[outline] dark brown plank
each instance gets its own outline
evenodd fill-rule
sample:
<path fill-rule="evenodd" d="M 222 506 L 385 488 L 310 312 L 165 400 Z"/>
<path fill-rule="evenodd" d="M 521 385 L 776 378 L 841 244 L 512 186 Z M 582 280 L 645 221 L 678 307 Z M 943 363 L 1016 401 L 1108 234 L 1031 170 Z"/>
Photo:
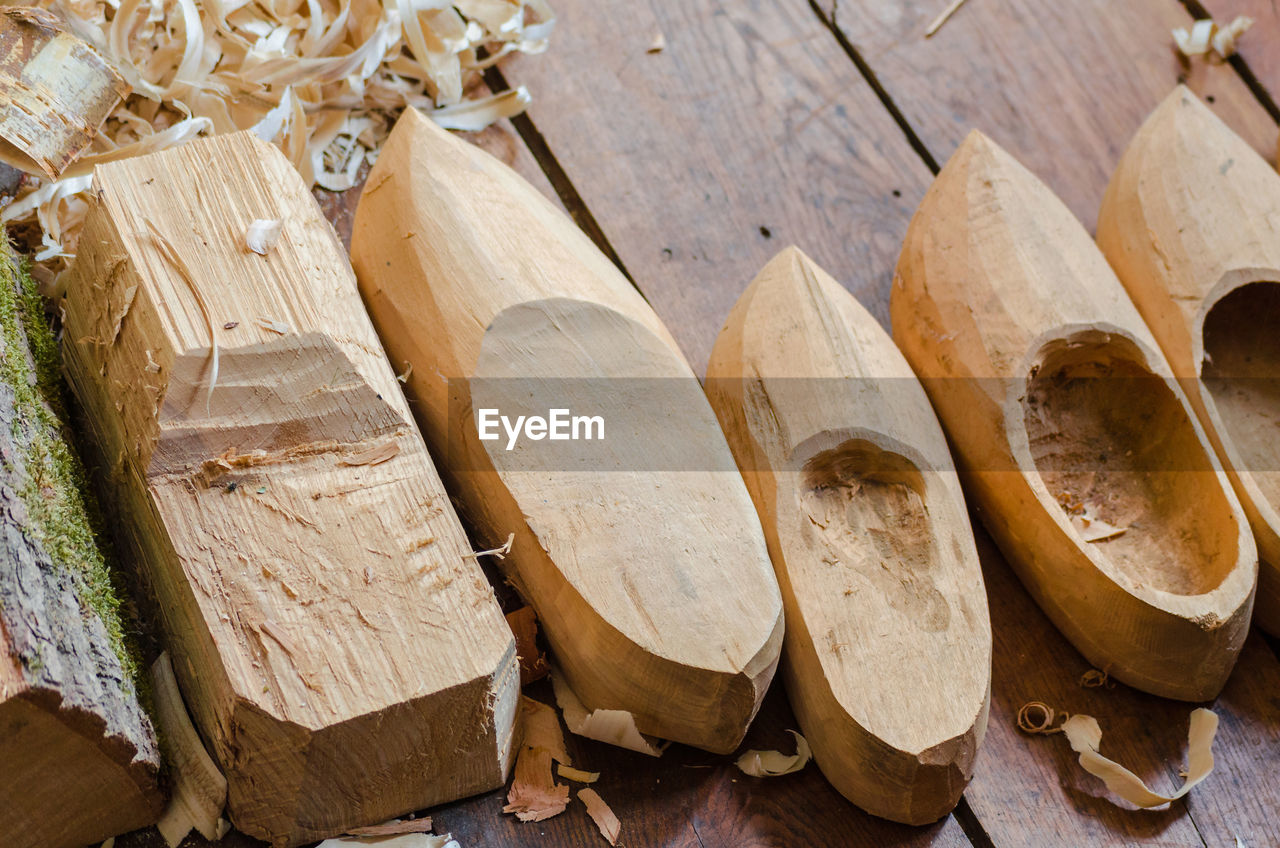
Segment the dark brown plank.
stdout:
<path fill-rule="evenodd" d="M 785 245 L 797 244 L 858 296 L 880 319 L 886 319 L 890 277 L 906 224 L 929 179 L 929 173 L 842 49 L 802 0 L 778 3 L 767 0 L 616 3 L 605 12 L 593 0 L 559 0 L 555 47 L 542 57 L 516 57 L 502 68 L 510 84 L 526 84 L 536 95 L 529 114 L 635 281 L 667 323 L 698 374 L 702 374 L 713 339 L 736 297 L 765 262 Z M 667 39 L 662 53 L 645 52 L 659 32 Z"/>
<path fill-rule="evenodd" d="M 813 765 L 796 774 L 774 779 L 749 778 L 735 768 L 732 757 L 721 757 L 675 745 L 657 759 L 566 734 L 567 749 L 578 767 L 602 772 L 594 787 L 623 822 L 619 843 L 631 848 L 770 848 L 783 845 L 841 848 L 856 844 L 883 847 L 931 845 L 935 848 L 967 848 L 970 844 L 953 817 L 923 829 L 875 820 L 837 795 Z M 429 810 L 438 833 L 451 832 L 465 848 L 598 848 L 605 844 L 575 795 L 580 785 L 560 779 L 571 787 L 572 799 L 565 813 L 540 823 L 523 823 L 501 812 L 505 792 L 495 792 Z M 784 729 L 797 727 L 780 686 L 772 689 L 743 746 L 793 751 L 794 742 Z M 153 828 L 117 840 L 117 848 L 162 848 L 163 843 Z M 260 844 L 237 833 L 217 844 L 218 848 L 259 848 Z M 527 693 L 547 703 L 555 703 L 545 680 L 526 689 Z M 209 848 L 210 844 L 194 835 L 184 843 L 185 848 Z"/>
<path fill-rule="evenodd" d="M 948 0 L 904 4 L 891 0 L 835 0 L 815 0 L 856 49 L 939 165 L 971 129 L 980 128 L 1048 183 L 1092 231 L 1105 185 L 1121 153 L 1144 118 L 1181 78 L 1204 98 L 1212 97 L 1214 110 L 1267 157 L 1274 156 L 1277 127 L 1229 65 L 1181 61 L 1172 48 L 1171 29 L 1191 23 L 1191 16 L 1174 0 L 1081 0 L 1067 4 L 1056 0 L 970 0 L 928 41 L 922 33 Z M 1277 50 L 1274 42 L 1262 49 Z"/>
<path fill-rule="evenodd" d="M 1248 846 L 1280 844 L 1280 796 L 1272 773 L 1280 753 L 1280 663 L 1256 633 L 1251 636 L 1224 693 L 1211 706 L 1222 719 L 1215 747 L 1216 771 L 1185 800 L 1155 811 L 1118 807 L 1100 781 L 1084 772 L 1062 735 L 1029 736 L 1016 729 L 1016 715 L 1023 704 L 1036 699 L 1066 712 L 1094 715 L 1103 729 L 1102 753 L 1134 771 L 1156 791 L 1172 792 L 1182 783 L 1176 772 L 1185 764 L 1187 724 L 1192 705 L 1146 695 L 1121 684 L 1102 688 L 1084 688 L 1079 681 L 1090 666 L 1062 637 L 1025 592 L 984 531 L 976 532 L 990 599 L 994 642 L 992 707 L 988 732 L 966 798 L 994 844 L 1002 848 L 1115 844 L 1235 846 L 1236 835 Z"/>

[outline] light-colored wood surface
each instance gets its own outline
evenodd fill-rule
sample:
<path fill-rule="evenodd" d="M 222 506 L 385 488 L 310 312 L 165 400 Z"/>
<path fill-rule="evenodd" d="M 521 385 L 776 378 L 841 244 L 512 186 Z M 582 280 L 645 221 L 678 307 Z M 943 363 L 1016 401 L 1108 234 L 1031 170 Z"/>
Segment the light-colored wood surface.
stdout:
<path fill-rule="evenodd" d="M 939 164 L 947 160 L 971 129 L 981 129 L 1043 179 L 1091 232 L 1105 185 L 1127 142 L 1150 111 L 1180 81 L 1213 100 L 1213 108 L 1264 155 L 1274 154 L 1277 127 L 1230 66 L 1200 59 L 1184 63 L 1173 48 L 1172 28 L 1189 26 L 1193 18 L 1175 0 L 1078 0 L 1069 4 L 1050 0 L 987 0 L 965 3 L 931 39 L 922 35 L 942 4 L 888 0 L 817 0 L 819 5 L 857 50 L 918 138 Z"/>
<path fill-rule="evenodd" d="M 795 243 L 853 292 L 881 322 L 887 322 L 889 281 L 906 223 L 927 186 L 930 174 L 843 50 L 805 1 L 727 3 L 707 1 L 615 3 L 605 15 L 594 0 L 559 0 L 555 48 L 538 57 L 514 57 L 502 66 L 507 80 L 536 93 L 528 113 L 640 289 L 672 331 L 696 373 L 702 374 L 717 331 L 733 304 L 741 282 L 750 279 L 784 244 Z M 667 44 L 660 53 L 645 52 L 659 32 Z"/>
<path fill-rule="evenodd" d="M 712 352 L 705 385 L 759 512 L 783 595 L 787 622 L 783 671 L 792 705 L 823 773 L 847 798 L 875 815 L 910 824 L 931 823 L 951 812 L 968 782 L 986 726 L 990 685 L 991 639 L 985 590 L 959 482 L 942 433 L 925 394 L 889 336 L 846 290 L 796 248 L 787 248 L 764 267 L 733 308 Z"/>
<path fill-rule="evenodd" d="M 165 637 L 192 716 L 229 780 L 229 813 L 240 830 L 281 845 L 296 844 L 501 785 L 507 772 L 519 677 L 512 637 L 471 550 L 364 311 L 342 249 L 297 174 L 279 152 L 246 133 L 196 142 L 165 153 L 101 166 L 95 174 L 95 199 L 68 284 L 65 325 L 69 376 L 90 420 L 116 496 L 114 506 L 163 613 Z M 281 241 L 264 257 L 246 251 L 243 233 L 256 218 L 283 220 Z"/>
<path fill-rule="evenodd" d="M 986 524 L 1038 603 L 1083 655 L 1113 677 L 1155 694 L 1188 700 L 1209 700 L 1221 690 L 1247 632 L 1257 571 L 1256 549 L 1243 512 L 1154 339 L 1083 227 L 1043 183 L 984 135 L 974 131 L 942 170 L 912 222 L 894 281 L 892 312 L 895 339 L 920 377 L 957 451 Z"/>
<path fill-rule="evenodd" d="M 642 732 L 724 753 L 736 748 L 774 673 L 782 638 L 781 603 L 758 521 L 710 407 L 670 334 L 632 286 L 567 217 L 506 166 L 410 110 L 399 121 L 368 180 L 356 218 L 352 253 L 362 292 L 392 360 L 413 363 L 408 382 L 425 433 L 471 515 L 494 544 L 515 533 L 507 574 L 538 614 L 557 662 L 586 707 L 626 710 Z M 477 432 L 478 409 L 544 414 L 553 407 L 604 418 L 604 440 L 541 452 L 529 442 L 510 451 L 504 441 L 481 442 Z"/>
<path fill-rule="evenodd" d="M 1280 175 L 1187 90 L 1179 88 L 1156 109 L 1132 141 L 1110 183 L 1099 217 L 1098 242 L 1163 350 L 1227 470 L 1249 518 L 1262 559 L 1254 621 L 1280 636 L 1280 451 L 1275 438 L 1280 419 L 1280 259 Z"/>

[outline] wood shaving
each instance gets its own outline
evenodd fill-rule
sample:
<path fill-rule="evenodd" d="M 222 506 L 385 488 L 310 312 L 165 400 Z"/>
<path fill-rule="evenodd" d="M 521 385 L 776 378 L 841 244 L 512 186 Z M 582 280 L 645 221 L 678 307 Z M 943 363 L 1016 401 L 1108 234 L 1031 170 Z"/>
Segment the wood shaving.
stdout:
<path fill-rule="evenodd" d="M 1095 669 L 1090 669 L 1081 676 L 1079 681 L 1079 685 L 1085 688 L 1114 688 L 1114 682 L 1110 680 L 1108 673 L 1106 671 Z"/>
<path fill-rule="evenodd" d="M 144 222 L 157 246 L 165 257 L 177 270 L 190 291 L 206 321 L 210 337 L 210 375 L 206 401 L 206 415 L 211 415 L 211 400 L 217 382 L 219 371 L 219 348 L 212 313 L 199 288 L 190 269 L 178 253 L 175 247 L 149 218 L 144 218 Z"/>
<path fill-rule="evenodd" d="M 1188 737 L 1188 768 L 1183 785 L 1171 795 L 1162 795 L 1151 790 L 1137 775 L 1099 753 L 1102 732 L 1095 718 L 1085 715 L 1074 715 L 1067 719 L 1061 728 L 1073 750 L 1078 754 L 1081 766 L 1089 773 L 1101 779 L 1112 793 L 1141 808 L 1149 808 L 1169 803 L 1184 796 L 1211 773 L 1214 767 L 1212 745 L 1219 722 L 1218 716 L 1211 710 L 1199 708 L 1191 712 Z"/>
<path fill-rule="evenodd" d="M 654 54 L 662 52 L 666 47 L 667 43 L 664 34 L 659 31 L 655 36 L 645 51 L 650 54 Z"/>
<path fill-rule="evenodd" d="M 225 833 L 221 816 L 227 797 L 227 782 L 208 754 L 187 713 L 167 651 L 152 664 L 151 673 L 156 717 L 160 732 L 160 739 L 167 767 L 173 776 L 172 799 L 156 826 L 169 848 L 175 848 L 193 828 L 208 840 L 218 840 Z"/>
<path fill-rule="evenodd" d="M 929 25 L 926 29 L 924 36 L 926 39 L 931 38 L 967 0 L 953 0 L 948 5 Z"/>
<path fill-rule="evenodd" d="M 590 772 L 560 763 L 557 766 L 557 772 L 560 777 L 580 783 L 587 784 L 595 783 L 600 778 L 600 772 Z"/>
<path fill-rule="evenodd" d="M 572 733 L 592 739 L 656 757 L 661 756 L 668 743 L 642 734 L 637 729 L 634 718 L 628 711 L 601 709 L 588 712 L 559 671 L 553 668 L 551 675 L 554 692 L 566 725 Z"/>
<path fill-rule="evenodd" d="M 569 801 L 569 786 L 555 783 L 551 771 L 552 754 L 547 748 L 533 748 L 526 746 L 522 747 L 517 757 L 512 785 L 508 793 L 508 802 L 503 808 L 503 812 L 513 814 L 522 822 L 542 821 L 563 812 Z"/>
<path fill-rule="evenodd" d="M 775 777 L 797 772 L 804 768 L 811 759 L 811 749 L 805 738 L 799 733 L 793 730 L 787 730 L 796 738 L 796 754 L 787 755 L 775 750 L 749 750 L 739 757 L 735 765 L 745 774 L 755 777 Z"/>
<path fill-rule="evenodd" d="M 463 555 L 464 557 L 475 558 L 483 556 L 493 556 L 499 559 L 504 559 L 506 554 L 510 553 L 514 542 L 515 534 L 511 533 L 503 545 L 496 548 L 480 551 L 471 552 Z"/>
<path fill-rule="evenodd" d="M 546 655 L 538 649 L 536 638 L 538 630 L 536 615 L 532 607 L 526 606 L 507 614 L 505 618 L 514 636 L 520 667 L 522 687 L 543 678 L 549 673 L 550 667 Z"/>
<path fill-rule="evenodd" d="M 554 709 L 548 705 L 523 695 L 521 701 L 521 720 L 524 730 L 524 747 L 542 748 L 550 752 L 553 759 L 564 766 L 572 766 L 572 762 L 567 752 L 558 717 Z"/>
<path fill-rule="evenodd" d="M 273 619 L 264 619 L 260 625 L 260 629 L 263 634 L 269 636 L 281 646 L 288 654 L 293 655 L 296 653 L 295 646 L 282 629 Z"/>
<path fill-rule="evenodd" d="M 400 444 L 397 440 L 388 441 L 369 449 L 343 457 L 338 464 L 342 466 L 373 466 L 388 461 L 398 455 L 400 451 Z"/>
<path fill-rule="evenodd" d="M 291 328 L 288 323 L 267 318 L 259 318 L 257 321 L 259 327 L 263 329 L 277 334 L 284 335 L 291 332 Z"/>
<path fill-rule="evenodd" d="M 397 819 L 378 825 L 354 828 L 349 829 L 345 835 L 359 837 L 376 837 L 389 836 L 413 833 L 429 833 L 432 829 L 432 821 L 430 817 L 417 819 L 401 820 Z"/>
<path fill-rule="evenodd" d="M 1064 507 L 1073 513 L 1071 520 L 1072 525 L 1086 542 L 1100 542 L 1115 538 L 1125 533 L 1128 528 L 1113 525 L 1103 520 L 1097 516 L 1096 508 L 1089 503 Z"/>
<path fill-rule="evenodd" d="M 254 253 L 265 256 L 277 243 L 282 231 L 283 221 L 279 219 L 255 219 L 248 227 L 245 234 L 245 247 Z"/>
<path fill-rule="evenodd" d="M 101 844 L 100 848 L 114 848 L 115 842 L 115 837 L 110 837 L 105 840 Z"/>
<path fill-rule="evenodd" d="M 377 848 L 461 848 L 460 844 L 449 834 L 439 835 L 419 833 L 409 833 L 395 836 L 373 837 L 347 836 L 328 839 L 318 844 L 315 848 L 352 848 L 352 846 L 377 846 Z"/>
<path fill-rule="evenodd" d="M 1069 719 L 1069 714 L 1064 713 L 1060 716 L 1053 708 L 1041 701 L 1030 701 L 1021 707 L 1016 717 L 1017 726 L 1023 732 L 1034 735 L 1047 734 L 1053 734 L 1062 732 L 1062 726 L 1054 726 L 1058 718 Z"/>
<path fill-rule="evenodd" d="M 406 361 L 405 364 L 405 370 L 401 373 L 397 375 L 397 380 L 403 384 L 408 382 L 413 370 L 413 366 L 412 362 Z"/>
<path fill-rule="evenodd" d="M 1195 21 L 1190 29 L 1176 28 L 1171 32 L 1178 51 L 1183 55 L 1189 57 L 1214 54 L 1221 59 L 1227 59 L 1236 52 L 1238 38 L 1253 25 L 1254 20 L 1242 14 L 1224 26 L 1220 26 L 1211 19 L 1203 19 Z"/>
<path fill-rule="evenodd" d="M 1240 36 L 1253 25 L 1254 19 L 1242 15 L 1237 17 L 1225 27 L 1218 28 L 1213 37 L 1212 42 L 1214 51 L 1220 56 L 1225 59 L 1233 55 L 1237 51 L 1236 43 Z"/>
<path fill-rule="evenodd" d="M 363 164 L 373 162 L 399 109 L 417 107 L 448 128 L 476 130 L 524 110 L 530 97 L 524 88 L 468 99 L 478 89 L 483 70 L 511 53 L 537 54 L 546 50 L 556 18 L 547 0 L 320 0 L 213 2 L 209 0 L 18 0 L 22 6 L 48 9 L 59 16 L 70 33 L 92 46 L 134 91 L 108 115 L 87 149 L 54 180 L 29 179 L 17 200 L 0 213 L 2 221 L 37 221 L 43 237 L 37 260 L 60 272 L 73 257 L 95 165 L 176 146 L 199 136 L 247 129 L 281 148 L 309 184 L 340 191 L 353 185 Z"/>
<path fill-rule="evenodd" d="M 611 846 L 616 844 L 620 831 L 621 823 L 607 803 L 592 788 L 584 788 L 578 792 L 578 797 L 584 804 L 588 814 L 596 824 L 602 836 Z"/>

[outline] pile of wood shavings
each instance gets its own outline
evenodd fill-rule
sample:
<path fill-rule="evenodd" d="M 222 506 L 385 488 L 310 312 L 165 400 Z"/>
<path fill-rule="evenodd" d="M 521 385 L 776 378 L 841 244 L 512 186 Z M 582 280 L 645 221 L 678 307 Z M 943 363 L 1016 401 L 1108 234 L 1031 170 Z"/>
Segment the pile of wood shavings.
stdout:
<path fill-rule="evenodd" d="M 53 181 L 29 178 L 18 197 L 0 215 L 3 222 L 38 222 L 42 241 L 36 259 L 46 283 L 73 258 L 95 164 L 172 147 L 201 135 L 247 129 L 280 146 L 309 184 L 336 191 L 352 187 L 363 164 L 374 160 L 397 111 L 413 105 L 450 129 L 477 130 L 522 111 L 530 99 L 524 88 L 468 100 L 463 97 L 479 85 L 482 70 L 511 52 L 540 53 L 546 49 L 555 18 L 546 0 L 34 0 L 18 1 L 54 12 L 71 32 L 95 46 L 119 71 L 134 91 L 108 117 L 92 146 Z"/>

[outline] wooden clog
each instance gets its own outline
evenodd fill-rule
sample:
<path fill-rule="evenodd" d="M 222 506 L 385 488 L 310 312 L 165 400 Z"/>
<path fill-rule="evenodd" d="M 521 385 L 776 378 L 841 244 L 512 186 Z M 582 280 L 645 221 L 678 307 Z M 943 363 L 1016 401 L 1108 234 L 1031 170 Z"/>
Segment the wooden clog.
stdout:
<path fill-rule="evenodd" d="M 514 546 L 500 565 L 538 614 L 559 665 L 586 709 L 626 710 L 641 732 L 719 752 L 733 751 L 744 734 L 775 671 L 782 640 L 782 605 L 758 519 L 710 405 L 670 334 L 641 296 L 573 222 L 507 166 L 408 109 L 395 127 L 370 175 L 356 217 L 352 254 L 363 294 L 393 361 L 413 365 L 407 384 L 429 442 L 477 525 L 496 543 L 514 532 Z M 483 410 L 547 415 L 549 405 L 603 420 L 602 440 L 552 443 L 481 439 Z"/>
<path fill-rule="evenodd" d="M 1257 569 L 1256 549 L 1241 507 L 1154 339 L 1086 231 L 1049 189 L 992 141 L 976 131 L 967 138 L 936 179 L 911 223 L 894 282 L 891 309 L 895 339 L 919 375 L 955 448 L 989 529 L 1037 602 L 1089 661 L 1119 680 L 1154 694 L 1194 701 L 1212 698 L 1222 688 L 1247 633 Z"/>
<path fill-rule="evenodd" d="M 1280 208 L 1280 175 L 1188 90 L 1180 85 L 1149 117 L 1130 144 L 1109 184 L 1099 218 L 1098 243 L 1162 348 L 1229 475 L 1253 529 L 1261 560 L 1254 622 L 1280 636 L 1280 419 Z"/>
<path fill-rule="evenodd" d="M 770 262 L 740 298 L 715 344 L 705 384 L 760 514 L 784 600 L 787 623 L 783 668 L 790 699 L 820 769 L 844 796 L 875 815 L 910 824 L 930 823 L 952 811 L 971 776 L 975 754 L 986 728 L 991 671 L 991 634 L 982 577 L 961 490 L 941 429 L 922 389 L 890 337 L 847 291 L 796 248 L 786 249 Z"/>

